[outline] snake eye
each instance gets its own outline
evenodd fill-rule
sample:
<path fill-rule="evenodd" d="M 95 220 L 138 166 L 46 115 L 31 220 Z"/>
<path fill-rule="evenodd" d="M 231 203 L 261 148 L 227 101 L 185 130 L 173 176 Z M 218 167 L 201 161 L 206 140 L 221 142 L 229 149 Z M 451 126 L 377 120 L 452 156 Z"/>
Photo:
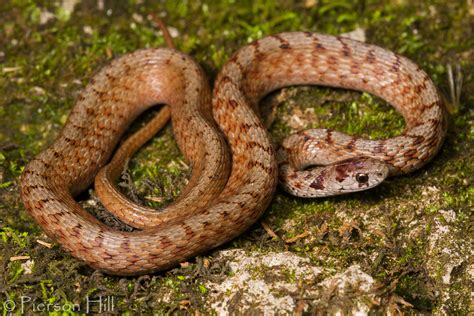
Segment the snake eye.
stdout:
<path fill-rule="evenodd" d="M 356 176 L 356 180 L 360 183 L 367 183 L 369 179 L 369 178 L 368 174 L 364 173 L 357 173 Z"/>

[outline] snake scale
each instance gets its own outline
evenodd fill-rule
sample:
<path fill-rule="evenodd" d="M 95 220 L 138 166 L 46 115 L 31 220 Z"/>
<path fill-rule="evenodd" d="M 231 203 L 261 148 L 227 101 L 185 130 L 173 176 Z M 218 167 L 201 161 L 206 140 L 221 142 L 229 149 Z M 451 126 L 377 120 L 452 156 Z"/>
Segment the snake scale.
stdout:
<path fill-rule="evenodd" d="M 306 32 L 289 32 L 263 38 L 243 47 L 234 54 L 219 73 L 212 93 L 202 70 L 192 58 L 176 50 L 168 48 L 139 50 L 115 60 L 95 75 L 79 96 L 64 127 L 55 142 L 27 165 L 20 179 L 21 195 L 26 208 L 46 233 L 76 257 L 81 259 L 94 268 L 116 275 L 136 275 L 165 269 L 226 242 L 239 235 L 257 220 L 270 203 L 279 178 L 286 190 L 302 196 L 343 193 L 372 187 L 388 176 L 403 174 L 419 168 L 434 156 L 440 148 L 446 133 L 446 118 L 441 100 L 431 80 L 421 68 L 407 59 L 382 48 L 345 38 Z M 291 136 L 276 150 L 267 131 L 259 117 L 258 101 L 273 90 L 286 86 L 308 84 L 338 87 L 366 91 L 386 100 L 402 114 L 406 122 L 406 129 L 400 136 L 383 140 L 369 140 L 324 129 L 303 131 Z M 133 137 L 120 146 L 111 164 L 106 167 L 125 130 L 140 113 L 156 104 L 166 104 L 156 121 L 156 129 L 163 125 L 170 112 L 178 145 L 192 165 L 192 175 L 181 196 L 167 208 L 159 212 L 140 207 L 127 207 L 127 200 L 113 189 L 110 184 L 120 171 L 121 160 L 136 149 L 130 149 L 149 136 Z M 123 220 L 141 229 L 131 232 L 119 231 L 104 224 L 87 212 L 74 200 L 74 196 L 89 187 L 98 173 L 96 188 L 105 205 Z M 314 164 L 330 164 L 326 167 L 306 168 Z"/>

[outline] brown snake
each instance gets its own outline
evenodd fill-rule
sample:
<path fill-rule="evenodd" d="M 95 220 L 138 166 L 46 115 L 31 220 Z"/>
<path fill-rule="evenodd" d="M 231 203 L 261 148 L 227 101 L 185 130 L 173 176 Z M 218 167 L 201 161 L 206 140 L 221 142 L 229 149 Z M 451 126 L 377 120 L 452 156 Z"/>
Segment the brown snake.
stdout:
<path fill-rule="evenodd" d="M 173 49 L 152 49 L 140 50 L 117 59 L 99 72 L 81 94 L 57 140 L 28 164 L 21 177 L 21 193 L 25 206 L 47 234 L 75 256 L 95 268 L 112 274 L 129 275 L 146 273 L 165 269 L 238 236 L 259 218 L 272 198 L 278 178 L 277 156 L 268 133 L 259 118 L 258 104 L 260 99 L 271 91 L 285 86 L 306 84 L 323 85 L 367 91 L 384 99 L 394 106 L 406 119 L 406 130 L 399 136 L 384 140 L 367 140 L 327 130 L 313 130 L 301 132 L 288 138 L 279 151 L 282 182 L 288 191 L 312 197 L 327 189 L 337 194 L 345 190 L 358 190 L 376 185 L 386 176 L 407 173 L 422 166 L 438 152 L 446 132 L 446 119 L 442 103 L 432 82 L 423 70 L 407 59 L 381 48 L 344 38 L 312 33 L 297 32 L 279 34 L 258 40 L 240 49 L 223 68 L 216 81 L 211 103 L 211 93 L 202 70 L 190 57 Z M 156 104 L 167 104 L 156 123 L 157 129 L 163 124 L 170 108 L 176 139 L 186 158 L 192 163 L 193 171 L 190 181 L 177 201 L 160 212 L 140 207 L 127 209 L 127 200 L 111 188 L 110 182 L 120 173 L 121 162 L 134 148 L 134 143 L 142 143 L 148 136 L 140 135 L 120 147 L 112 163 L 100 172 L 96 185 L 97 192 L 107 206 L 123 220 L 144 230 L 125 232 L 108 227 L 79 206 L 73 197 L 90 185 L 99 171 L 109 160 L 122 135 L 132 121 L 146 109 Z M 332 164 L 325 169 L 297 171 L 315 163 Z"/>

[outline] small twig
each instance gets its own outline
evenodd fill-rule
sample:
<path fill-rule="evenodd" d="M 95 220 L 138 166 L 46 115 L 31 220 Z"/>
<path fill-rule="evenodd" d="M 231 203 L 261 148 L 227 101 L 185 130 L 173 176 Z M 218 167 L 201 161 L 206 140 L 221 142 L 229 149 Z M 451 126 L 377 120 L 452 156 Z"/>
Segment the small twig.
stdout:
<path fill-rule="evenodd" d="M 261 220 L 260 223 L 263 228 L 267 233 L 269 235 L 273 238 L 275 239 L 279 239 L 279 237 L 271 228 L 265 221 Z"/>
<path fill-rule="evenodd" d="M 447 72 L 449 85 L 450 101 L 449 99 L 450 106 L 448 110 L 452 113 L 456 111 L 459 108 L 463 82 L 463 77 L 460 64 L 456 62 L 455 68 L 453 73 L 453 68 L 451 64 L 447 64 Z"/>
<path fill-rule="evenodd" d="M 3 67 L 2 72 L 3 70 L 3 74 L 4 73 L 16 72 L 22 69 L 21 67 Z"/>
<path fill-rule="evenodd" d="M 285 243 L 289 244 L 294 243 L 310 235 L 308 231 L 306 231 L 293 237 L 288 239 L 284 239 Z"/>
<path fill-rule="evenodd" d="M 50 249 L 51 249 L 53 245 L 50 243 L 37 239 L 36 241 L 37 243 L 42 245 Z"/>
<path fill-rule="evenodd" d="M 22 260 L 26 260 L 30 259 L 30 256 L 13 256 L 12 258 L 11 256 L 9 260 L 12 261 L 10 262 Z"/>
<path fill-rule="evenodd" d="M 153 14 L 151 14 L 151 17 L 154 23 L 156 23 L 158 27 L 159 27 L 163 34 L 164 39 L 166 44 L 169 48 L 175 48 L 172 38 L 166 25 L 157 15 Z"/>

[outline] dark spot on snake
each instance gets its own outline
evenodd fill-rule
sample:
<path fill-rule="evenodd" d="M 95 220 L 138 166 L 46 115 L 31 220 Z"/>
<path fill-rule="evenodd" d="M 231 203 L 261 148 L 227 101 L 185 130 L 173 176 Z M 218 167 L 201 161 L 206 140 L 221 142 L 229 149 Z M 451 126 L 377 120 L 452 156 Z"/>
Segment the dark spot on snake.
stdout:
<path fill-rule="evenodd" d="M 296 179 L 298 177 L 297 173 L 293 173 L 287 176 L 289 177 L 287 178 L 292 179 Z"/>
<path fill-rule="evenodd" d="M 440 121 L 437 119 L 432 118 L 428 119 L 428 122 L 435 126 L 436 126 L 440 124 Z"/>
<path fill-rule="evenodd" d="M 99 247 L 102 245 L 103 241 L 104 238 L 103 233 L 99 233 L 94 239 L 95 242 L 98 248 Z"/>
<path fill-rule="evenodd" d="M 380 141 L 374 148 L 372 152 L 375 153 L 380 153 L 384 152 L 384 142 L 382 141 Z"/>
<path fill-rule="evenodd" d="M 270 153 L 272 152 L 272 148 L 266 147 L 259 143 L 254 141 L 249 141 L 246 146 L 248 150 L 249 149 L 252 149 L 256 147 L 260 148 L 263 152 L 264 151 L 268 153 Z"/>
<path fill-rule="evenodd" d="M 238 106 L 238 102 L 233 99 L 231 99 L 228 101 L 230 106 L 232 109 L 236 109 Z"/>
<path fill-rule="evenodd" d="M 66 215 L 66 213 L 62 211 L 59 212 L 55 213 L 54 212 L 54 216 L 59 217 L 64 217 L 62 216 Z"/>
<path fill-rule="evenodd" d="M 324 185 L 324 176 L 322 174 L 317 177 L 316 178 L 309 186 L 314 189 L 319 190 L 323 190 L 325 188 Z"/>
<path fill-rule="evenodd" d="M 105 75 L 108 79 L 110 81 L 115 81 L 116 79 L 117 78 L 108 73 L 105 73 Z"/>
<path fill-rule="evenodd" d="M 423 69 L 417 64 L 415 64 L 416 70 L 418 72 L 423 72 Z"/>
<path fill-rule="evenodd" d="M 323 51 L 327 49 L 322 45 L 324 44 L 318 43 L 315 45 L 316 50 Z"/>
<path fill-rule="evenodd" d="M 236 59 L 233 63 L 238 66 L 238 67 L 241 73 L 242 72 L 244 71 L 243 68 L 242 64 Z"/>
<path fill-rule="evenodd" d="M 102 113 L 104 116 L 109 117 L 113 115 L 112 111 L 111 110 L 106 108 Z"/>
<path fill-rule="evenodd" d="M 418 151 L 417 149 L 412 149 L 408 150 L 405 154 L 404 152 L 404 156 L 409 157 L 411 157 L 415 155 Z"/>
<path fill-rule="evenodd" d="M 250 46 L 257 47 L 255 48 L 259 47 L 260 43 L 259 44 L 259 40 L 256 40 L 252 42 L 251 41 Z"/>
<path fill-rule="evenodd" d="M 342 45 L 343 46 L 342 49 L 343 56 L 347 57 L 351 56 L 351 50 L 349 46 L 344 42 L 342 38 L 338 36 L 339 37 L 336 37 L 338 40 Z"/>
<path fill-rule="evenodd" d="M 356 144 L 357 138 L 355 137 L 353 137 L 346 146 L 347 149 L 352 150 L 355 146 L 355 142 Z"/>
<path fill-rule="evenodd" d="M 423 84 L 418 84 L 420 85 L 417 85 L 414 87 L 415 93 L 420 94 L 424 89 L 425 88 Z"/>
<path fill-rule="evenodd" d="M 170 239 L 166 236 L 165 235 L 161 237 L 160 241 L 164 248 L 165 248 L 171 245 L 172 243 Z"/>
<path fill-rule="evenodd" d="M 245 205 L 245 202 L 241 201 L 237 202 L 237 203 L 241 209 L 243 209 Z"/>
<path fill-rule="evenodd" d="M 351 73 L 354 74 L 358 74 L 360 72 L 360 68 L 359 65 L 355 64 L 352 64 L 351 67 Z M 367 83 L 368 80 L 366 78 L 362 78 L 362 81 L 365 83 Z"/>
<path fill-rule="evenodd" d="M 126 251 L 128 251 L 126 252 L 130 251 L 130 243 L 129 239 L 124 238 L 120 246 L 122 248 Z"/>
<path fill-rule="evenodd" d="M 334 142 L 332 138 L 332 132 L 331 130 L 327 130 L 326 138 L 325 139 L 328 145 L 329 144 L 333 144 Z"/>
<path fill-rule="evenodd" d="M 184 223 L 182 223 L 181 226 L 184 230 L 186 235 L 190 237 L 192 237 L 194 234 L 194 232 L 191 227 Z"/>
<path fill-rule="evenodd" d="M 417 119 L 416 119 L 410 123 L 410 126 L 412 129 L 416 127 L 421 126 L 425 124 L 425 122 L 423 122 Z"/>
<path fill-rule="evenodd" d="M 24 171 L 22 175 L 23 178 L 25 176 L 23 175 L 34 174 L 34 173 L 32 170 L 28 169 Z"/>
<path fill-rule="evenodd" d="M 287 49 L 291 48 L 288 41 L 283 38 L 279 35 L 273 35 L 273 38 L 277 39 L 281 44 L 279 47 L 282 49 Z"/>
<path fill-rule="evenodd" d="M 241 132 L 244 132 L 250 130 L 250 129 L 253 125 L 248 123 L 244 123 L 239 126 Z"/>
<path fill-rule="evenodd" d="M 44 186 L 36 185 L 28 185 L 30 186 L 25 186 L 25 189 L 29 189 L 27 190 L 30 191 L 30 189 L 34 189 L 32 190 L 39 188 L 39 187 L 44 188 Z"/>
<path fill-rule="evenodd" d="M 302 189 L 302 184 L 298 182 L 295 182 L 293 185 L 294 187 L 298 189 Z"/>
<path fill-rule="evenodd" d="M 413 135 L 406 135 L 409 136 L 415 139 L 413 143 L 413 145 L 417 145 L 421 144 L 424 140 L 425 138 L 423 136 Z"/>
<path fill-rule="evenodd" d="M 260 161 L 250 160 L 249 162 L 248 160 L 247 167 L 250 169 L 254 167 L 259 166 L 261 169 L 266 170 L 266 166 L 262 163 Z"/>
<path fill-rule="evenodd" d="M 336 178 L 337 181 L 340 182 L 344 181 L 347 177 L 348 175 L 347 170 L 348 172 L 348 164 L 340 164 L 335 167 L 336 173 L 337 173 Z"/>
<path fill-rule="evenodd" d="M 436 106 L 441 106 L 441 102 L 438 100 L 436 101 L 435 101 L 429 104 L 425 105 L 423 105 L 423 110 L 430 109 Z"/>
<path fill-rule="evenodd" d="M 370 63 L 375 63 L 376 59 L 375 54 L 373 49 L 370 49 L 368 52 L 367 57 L 366 55 L 366 60 Z"/>
<path fill-rule="evenodd" d="M 29 174 L 29 175 L 33 175 L 44 180 L 48 179 L 48 177 L 43 174 L 40 173 L 34 170 L 32 170 L 28 169 L 24 171 L 22 175 L 22 179 L 25 176 Z"/>
<path fill-rule="evenodd" d="M 331 55 L 332 56 L 328 56 L 326 61 L 327 61 L 328 64 L 333 65 L 337 64 L 338 62 L 338 61 L 336 57 Z"/>
<path fill-rule="evenodd" d="M 259 192 L 248 192 L 248 193 L 252 198 L 256 198 L 260 195 Z"/>
<path fill-rule="evenodd" d="M 105 257 L 104 259 L 109 260 L 107 259 L 112 259 L 113 255 L 105 250 L 103 253 Z M 136 257 L 135 255 L 132 257 Z"/>
<path fill-rule="evenodd" d="M 393 64 L 391 68 L 391 71 L 394 72 L 398 72 L 400 67 L 401 62 L 400 61 L 400 57 L 397 55 L 395 55 L 396 60 Z"/>
<path fill-rule="evenodd" d="M 83 130 L 88 129 L 86 127 L 78 125 L 72 124 L 74 127 L 80 130 Z"/>
<path fill-rule="evenodd" d="M 237 61 L 238 55 L 235 54 L 227 61 L 233 63 Z"/>
<path fill-rule="evenodd" d="M 233 81 L 230 77 L 226 76 L 224 76 L 219 80 L 223 83 L 221 84 L 229 83 L 233 83 Z"/>

